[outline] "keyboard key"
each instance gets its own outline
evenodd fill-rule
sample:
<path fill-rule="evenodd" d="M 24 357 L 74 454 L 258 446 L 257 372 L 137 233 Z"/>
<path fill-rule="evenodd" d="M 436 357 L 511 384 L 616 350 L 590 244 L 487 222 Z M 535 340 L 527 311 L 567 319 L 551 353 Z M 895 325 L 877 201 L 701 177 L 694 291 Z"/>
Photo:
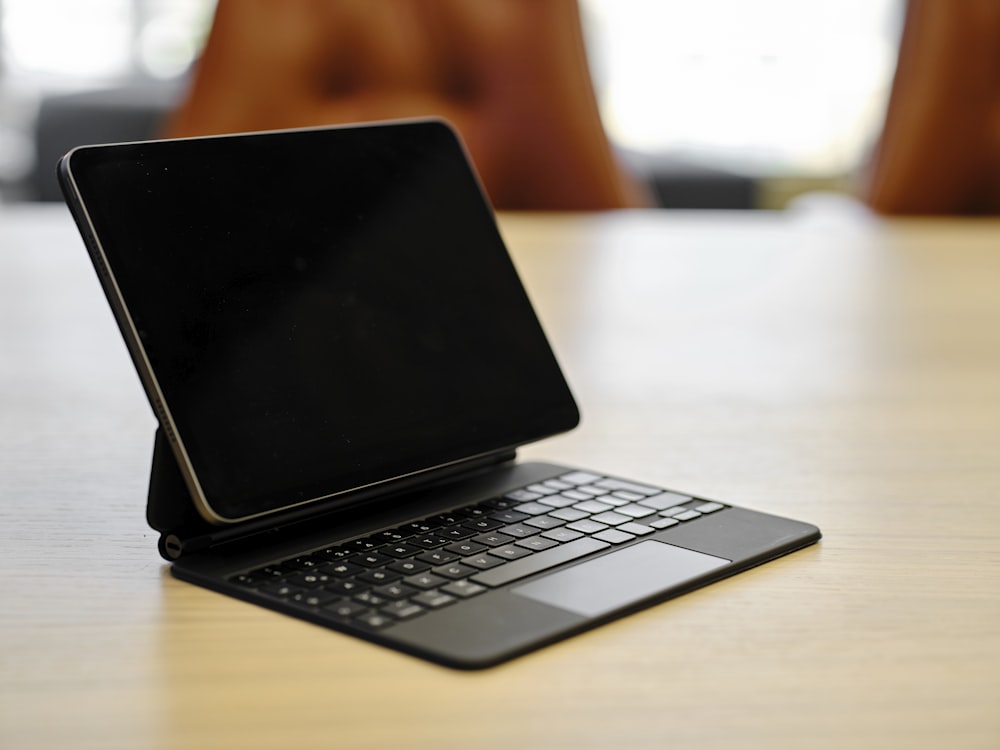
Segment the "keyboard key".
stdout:
<path fill-rule="evenodd" d="M 442 549 L 462 556 L 471 555 L 487 550 L 487 546 L 479 543 L 473 540 L 468 540 L 461 542 L 457 542 L 450 544 Z"/>
<path fill-rule="evenodd" d="M 614 544 L 619 544 L 634 539 L 635 535 L 621 531 L 614 528 L 593 534 L 592 539 L 597 539 Z"/>
<path fill-rule="evenodd" d="M 607 524 L 597 522 L 592 519 L 584 519 L 579 521 L 567 524 L 565 528 L 589 534 L 609 528 Z"/>
<path fill-rule="evenodd" d="M 493 587 L 502 585 L 521 578 L 537 573 L 608 547 L 608 543 L 589 537 L 585 537 L 562 545 L 558 545 L 518 560 L 513 560 L 506 565 L 478 573 L 472 577 L 472 581 Z"/>
<path fill-rule="evenodd" d="M 525 500 L 518 500 L 505 497 L 499 497 L 484 501 L 479 504 L 483 507 L 491 508 L 499 510 L 510 509 L 524 501 Z"/>
<path fill-rule="evenodd" d="M 349 562 L 338 562 L 336 563 L 328 563 L 317 570 L 333 578 L 344 578 L 352 576 L 364 570 L 362 567 Z"/>
<path fill-rule="evenodd" d="M 388 569 L 382 569 L 368 570 L 358 575 L 356 579 L 377 585 L 391 582 L 397 580 L 402 577 L 402 574 L 396 572 Z"/>
<path fill-rule="evenodd" d="M 420 552 L 421 548 L 405 543 L 397 543 L 384 546 L 378 549 L 380 553 L 398 559 L 412 557 Z"/>
<path fill-rule="evenodd" d="M 333 546 L 314 552 L 312 556 L 328 560 L 340 560 L 354 554 L 354 550 L 350 550 L 341 546 Z"/>
<path fill-rule="evenodd" d="M 370 607 L 377 607 L 386 604 L 389 600 L 385 597 L 376 594 L 371 591 L 365 591 L 357 594 L 353 597 L 355 601 L 366 605 Z"/>
<path fill-rule="evenodd" d="M 588 517 L 589 513 L 575 508 L 561 508 L 550 513 L 550 515 L 567 522 L 576 521 Z"/>
<path fill-rule="evenodd" d="M 340 597 L 336 594 L 328 591 L 320 590 L 312 590 L 293 595 L 290 599 L 302 605 L 312 607 L 321 607 L 331 602 L 336 601 Z"/>
<path fill-rule="evenodd" d="M 381 554 L 376 552 L 370 552 L 357 555 L 351 558 L 351 562 L 355 563 L 363 567 L 370 568 L 381 567 L 393 561 L 393 558 Z"/>
<path fill-rule="evenodd" d="M 573 489 L 575 490 L 568 490 L 561 493 L 562 497 L 576 501 L 585 501 L 591 499 L 592 495 Z"/>
<path fill-rule="evenodd" d="M 398 542 L 411 535 L 401 530 L 393 529 L 380 532 L 372 537 L 373 539 L 382 541 L 385 543 L 390 544 Z"/>
<path fill-rule="evenodd" d="M 673 506 L 663 510 L 658 514 L 665 517 L 671 517 L 687 511 L 688 509 L 683 506 Z"/>
<path fill-rule="evenodd" d="M 723 504 L 716 502 L 707 502 L 694 506 L 694 510 L 704 514 L 715 512 L 725 507 Z"/>
<path fill-rule="evenodd" d="M 431 567 L 430 564 L 417 560 L 398 560 L 386 566 L 387 568 L 404 575 L 410 575 L 424 571 Z"/>
<path fill-rule="evenodd" d="M 672 507 L 678 506 L 690 501 L 691 497 L 672 492 L 661 492 L 663 493 L 637 501 L 641 504 L 659 510 L 665 510 Z"/>
<path fill-rule="evenodd" d="M 582 537 L 584 533 L 564 527 L 560 527 L 543 532 L 541 536 L 560 543 L 564 543 Z"/>
<path fill-rule="evenodd" d="M 558 545 L 558 542 L 545 538 L 540 535 L 516 541 L 515 545 L 534 551 L 541 551 Z"/>
<path fill-rule="evenodd" d="M 451 526 L 463 522 L 467 517 L 459 510 L 458 510 L 447 513 L 438 514 L 426 520 L 431 523 L 436 523 L 442 526 Z"/>
<path fill-rule="evenodd" d="M 635 502 L 641 500 L 646 496 L 641 495 L 641 494 L 623 490 L 611 492 L 612 497 L 625 500 L 628 502 Z"/>
<path fill-rule="evenodd" d="M 394 583 L 383 586 L 381 586 L 373 590 L 374 594 L 378 595 L 390 600 L 397 600 L 406 598 L 413 594 L 417 593 L 416 589 L 401 583 Z"/>
<path fill-rule="evenodd" d="M 511 509 L 494 511 L 490 517 L 495 519 L 504 524 L 508 524 L 515 523 L 529 517 L 528 515 Z"/>
<path fill-rule="evenodd" d="M 632 520 L 631 517 L 610 511 L 593 516 L 590 520 L 614 526 Z"/>
<path fill-rule="evenodd" d="M 504 545 L 514 541 L 514 537 L 504 534 L 496 532 L 484 534 L 474 537 L 471 541 L 490 547 L 495 547 Z"/>
<path fill-rule="evenodd" d="M 454 581 L 441 588 L 442 592 L 463 598 L 467 598 L 486 591 L 484 586 L 466 580 Z"/>
<path fill-rule="evenodd" d="M 598 481 L 594 482 L 596 486 L 610 490 L 624 490 L 638 493 L 647 496 L 651 496 L 659 494 L 663 491 L 658 488 L 653 487 L 611 478 L 605 478 Z"/>
<path fill-rule="evenodd" d="M 616 527 L 620 531 L 621 531 L 639 536 L 655 532 L 653 527 L 643 524 L 635 522 L 629 522 Z"/>
<path fill-rule="evenodd" d="M 352 579 L 345 579 L 347 580 L 336 581 L 332 584 L 328 584 L 324 589 L 341 594 L 349 595 L 358 592 L 367 588 L 368 584 Z"/>
<path fill-rule="evenodd" d="M 575 485 L 559 479 L 551 479 L 543 482 L 545 486 L 558 491 L 562 491 L 570 489 Z"/>
<path fill-rule="evenodd" d="M 498 530 L 501 532 L 512 537 L 522 538 L 531 536 L 538 533 L 538 530 L 532 527 L 521 524 L 513 524 Z"/>
<path fill-rule="evenodd" d="M 648 522 L 650 526 L 656 529 L 662 529 L 679 524 L 679 521 L 673 518 L 660 518 Z"/>
<path fill-rule="evenodd" d="M 470 566 L 479 570 L 484 570 L 504 564 L 504 560 L 489 554 L 481 554 L 463 558 L 463 564 Z"/>
<path fill-rule="evenodd" d="M 589 484 L 593 483 L 602 478 L 600 476 L 588 472 L 580 471 L 574 471 L 560 476 L 559 479 L 565 482 L 576 485 Z"/>
<path fill-rule="evenodd" d="M 508 499 L 523 503 L 538 499 L 541 495 L 521 489 L 523 490 L 516 490 L 508 493 L 504 496 Z"/>
<path fill-rule="evenodd" d="M 439 549 L 422 553 L 415 558 L 420 561 L 429 563 L 432 565 L 438 565 L 457 560 L 460 556 L 454 553 Z"/>
<path fill-rule="evenodd" d="M 518 559 L 525 556 L 532 554 L 531 550 L 511 544 L 496 548 L 490 550 L 489 554 L 508 560 Z"/>
<path fill-rule="evenodd" d="M 578 503 L 572 508 L 588 513 L 599 513 L 611 510 L 613 506 L 593 499 Z"/>
<path fill-rule="evenodd" d="M 487 517 L 483 517 L 469 520 L 463 523 L 463 526 L 474 531 L 476 534 L 493 530 L 506 524 L 504 522 Z"/>
<path fill-rule="evenodd" d="M 566 522 L 559 518 L 554 517 L 551 515 L 547 515 L 543 516 L 536 516 L 525 521 L 524 524 L 535 527 L 539 529 L 551 529 L 562 525 Z"/>
<path fill-rule="evenodd" d="M 654 509 L 638 504 L 627 504 L 615 509 L 615 512 L 633 517 L 634 518 L 640 518 L 657 513 Z"/>
<path fill-rule="evenodd" d="M 544 496 L 557 493 L 559 490 L 550 487 L 542 483 L 536 483 L 526 487 L 525 490 L 540 496 Z"/>
<path fill-rule="evenodd" d="M 347 544 L 347 546 L 357 551 L 367 552 L 375 549 L 380 546 L 384 542 L 370 538 L 366 538 L 362 539 L 357 539 Z"/>
<path fill-rule="evenodd" d="M 531 516 L 544 514 L 550 511 L 552 508 L 537 502 L 529 502 L 516 506 L 515 510 Z"/>
<path fill-rule="evenodd" d="M 447 583 L 449 579 L 446 579 L 428 572 L 429 573 L 422 573 L 412 576 L 403 579 L 404 583 L 421 590 L 427 590 L 435 588 Z"/>
<path fill-rule="evenodd" d="M 701 517 L 702 514 L 697 511 L 693 510 L 686 510 L 685 512 L 679 513 L 672 517 L 678 520 L 685 521 L 692 520 L 696 518 Z"/>
<path fill-rule="evenodd" d="M 564 496 L 560 494 L 561 495 L 554 495 L 543 498 L 538 501 L 541 504 L 549 506 L 551 508 L 563 508 L 574 504 L 576 500 Z"/>
<path fill-rule="evenodd" d="M 455 597 L 439 591 L 430 590 L 432 591 L 426 591 L 411 597 L 411 601 L 428 608 L 435 609 L 457 601 Z"/>
<path fill-rule="evenodd" d="M 462 540 L 472 536 L 478 533 L 474 530 L 461 525 L 456 525 L 440 529 L 436 532 L 442 537 L 450 541 Z"/>
<path fill-rule="evenodd" d="M 418 535 L 425 535 L 439 526 L 427 521 L 420 521 L 407 524 L 399 528 L 402 533 L 408 533 L 407 536 Z"/>
<path fill-rule="evenodd" d="M 453 563 L 432 569 L 435 574 L 450 579 L 458 579 L 465 578 L 477 572 L 475 568 L 470 567 L 460 563 Z"/>
<path fill-rule="evenodd" d="M 451 540 L 436 534 L 423 535 L 411 538 L 409 542 L 418 547 L 425 549 L 432 549 L 446 544 Z"/>
<path fill-rule="evenodd" d="M 614 507 L 623 506 L 629 503 L 629 501 L 618 497 L 613 494 L 606 494 L 599 498 L 600 502 L 610 505 Z"/>
<path fill-rule="evenodd" d="M 335 579 L 318 571 L 301 571 L 290 576 L 285 579 L 286 584 L 307 588 L 316 588 L 331 582 Z"/>

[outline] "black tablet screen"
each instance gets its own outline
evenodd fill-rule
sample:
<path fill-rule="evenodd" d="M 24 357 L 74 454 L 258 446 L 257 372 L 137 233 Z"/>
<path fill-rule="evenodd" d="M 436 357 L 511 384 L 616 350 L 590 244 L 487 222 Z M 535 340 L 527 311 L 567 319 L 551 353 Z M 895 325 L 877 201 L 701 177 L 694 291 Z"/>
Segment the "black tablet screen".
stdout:
<path fill-rule="evenodd" d="M 119 315 L 125 335 L 137 340 L 166 408 L 165 414 L 212 513 L 224 521 L 245 518 L 529 442 L 576 425 L 576 407 L 502 243 L 491 212 L 451 130 L 437 121 L 382 126 L 298 131 L 85 148 L 70 154 L 68 171 L 115 283 L 108 291 L 119 296 L 131 322 Z"/>

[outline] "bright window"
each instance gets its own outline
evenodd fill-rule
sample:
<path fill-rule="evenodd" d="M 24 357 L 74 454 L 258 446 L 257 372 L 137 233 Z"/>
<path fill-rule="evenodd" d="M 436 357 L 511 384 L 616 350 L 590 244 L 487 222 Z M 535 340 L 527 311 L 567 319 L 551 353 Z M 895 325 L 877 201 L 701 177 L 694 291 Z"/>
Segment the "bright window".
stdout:
<path fill-rule="evenodd" d="M 764 174 L 837 174 L 855 168 L 880 125 L 895 63 L 902 4 L 898 0 L 581 0 L 595 79 L 605 122 L 614 140 L 630 150 L 682 152 L 704 163 L 733 166 Z"/>
<path fill-rule="evenodd" d="M 148 77 L 165 78 L 177 75 L 193 60 L 208 24 L 214 4 L 211 0 L 27 0 L 0 0 L 3 62 L 3 70 L 14 79 L 31 80 L 43 87 L 78 88 L 98 82 Z"/>

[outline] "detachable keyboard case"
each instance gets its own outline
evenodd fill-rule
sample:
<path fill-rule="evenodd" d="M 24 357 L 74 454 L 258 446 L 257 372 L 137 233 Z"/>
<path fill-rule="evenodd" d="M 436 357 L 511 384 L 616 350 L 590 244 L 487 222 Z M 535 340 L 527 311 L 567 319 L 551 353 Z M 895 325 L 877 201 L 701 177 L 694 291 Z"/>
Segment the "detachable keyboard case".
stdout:
<path fill-rule="evenodd" d="M 500 313 L 477 297 L 471 304 L 502 320 L 513 310 L 519 311 L 518 323 L 504 323 L 505 342 L 534 340 L 536 354 L 546 361 L 548 388 L 538 387 L 538 377 L 517 375 L 520 391 L 545 408 L 556 402 L 552 418 L 520 435 L 517 431 L 479 451 L 467 451 L 459 459 L 422 463 L 383 481 L 351 483 L 316 500 L 260 513 L 246 513 L 233 523 L 211 523 L 195 501 L 163 426 L 156 430 L 147 501 L 147 522 L 160 533 L 159 553 L 171 562 L 174 577 L 454 667 L 477 668 L 488 666 L 799 549 L 819 540 L 819 530 L 808 524 L 730 506 L 677 528 L 646 529 L 642 538 L 575 545 L 573 558 L 539 552 L 551 569 L 520 567 L 517 581 L 496 579 L 491 589 L 461 603 L 380 629 L 367 630 L 335 619 L 328 613 L 236 584 L 243 571 L 356 539 L 437 513 L 499 498 L 517 489 L 580 471 L 571 467 L 515 462 L 515 447 L 575 426 L 575 405 L 513 269 L 488 209 L 459 150 L 448 150 L 451 166 L 460 166 L 459 199 L 465 203 L 460 215 L 488 230 L 485 249 L 504 262 L 491 266 L 512 295 L 501 296 Z M 68 175 L 60 173 L 69 202 L 141 376 L 145 362 L 137 328 L 132 329 L 97 235 Z M 139 144 L 122 144 L 122 164 L 138 171 L 136 179 L 152 179 Z M 621 596 L 617 582 L 632 573 L 641 581 L 630 596 Z M 105 208 L 103 228 L 112 235 L 119 213 Z M 167 418 L 147 377 L 144 381 L 160 421 Z M 582 576 L 583 568 L 603 576 L 603 584 L 592 587 Z M 537 361 L 532 357 L 510 358 L 508 348 L 498 348 L 505 362 Z M 441 135 L 440 125 L 414 123 L 393 128 L 429 128 Z M 90 187 L 105 198 L 106 183 L 91 180 Z M 259 134 L 248 138 L 263 148 L 271 136 Z M 476 399 L 487 399 L 495 394 L 489 389 L 476 388 Z M 537 405 L 518 410 L 517 424 L 525 411 L 535 414 Z M 337 453 L 324 441 L 324 460 Z M 331 138 L 364 131 L 331 131 Z M 492 352 L 485 352 L 486 362 L 495 362 Z M 324 138 L 318 130 L 307 138 Z M 584 590 L 584 596 L 565 593 Z"/>

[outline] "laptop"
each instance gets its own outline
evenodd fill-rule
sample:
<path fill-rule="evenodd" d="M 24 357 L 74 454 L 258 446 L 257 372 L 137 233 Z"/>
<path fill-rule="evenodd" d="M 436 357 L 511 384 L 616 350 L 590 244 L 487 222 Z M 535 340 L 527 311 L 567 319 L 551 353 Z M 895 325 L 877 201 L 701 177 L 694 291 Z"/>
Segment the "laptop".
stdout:
<path fill-rule="evenodd" d="M 491 208 L 459 138 L 446 122 L 431 119 L 75 148 L 59 162 L 59 181 L 159 424 L 153 443 L 147 516 L 175 578 L 456 669 L 485 668 L 812 544 L 821 536 L 816 526 L 588 468 L 516 460 L 517 448 L 575 428 L 579 419 L 576 403 L 501 239 Z"/>

